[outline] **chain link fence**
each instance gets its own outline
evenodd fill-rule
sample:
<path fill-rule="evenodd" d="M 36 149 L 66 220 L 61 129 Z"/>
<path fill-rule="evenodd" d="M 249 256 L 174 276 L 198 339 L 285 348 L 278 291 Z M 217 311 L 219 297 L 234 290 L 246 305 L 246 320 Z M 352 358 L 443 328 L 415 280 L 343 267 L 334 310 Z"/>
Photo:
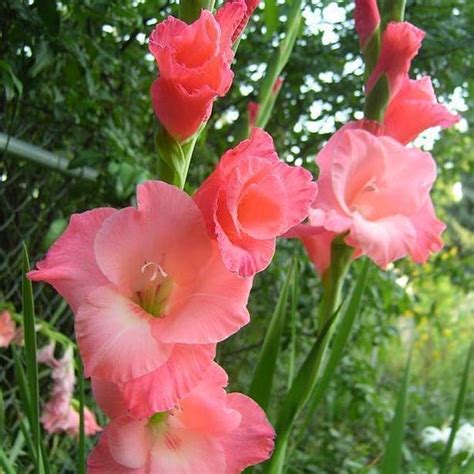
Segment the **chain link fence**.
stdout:
<path fill-rule="evenodd" d="M 0 165 L 0 301 L 13 304 L 17 312 L 21 312 L 22 241 L 26 243 L 29 252 L 31 265 L 43 257 L 53 238 L 57 236 L 72 213 L 82 211 L 100 203 L 100 194 L 92 192 L 91 183 L 80 177 L 69 176 L 61 172 L 23 158 L 4 153 Z M 36 313 L 41 318 L 49 321 L 54 320 L 57 327 L 69 334 L 68 330 L 69 311 L 59 295 L 47 285 L 35 284 L 34 290 Z"/>

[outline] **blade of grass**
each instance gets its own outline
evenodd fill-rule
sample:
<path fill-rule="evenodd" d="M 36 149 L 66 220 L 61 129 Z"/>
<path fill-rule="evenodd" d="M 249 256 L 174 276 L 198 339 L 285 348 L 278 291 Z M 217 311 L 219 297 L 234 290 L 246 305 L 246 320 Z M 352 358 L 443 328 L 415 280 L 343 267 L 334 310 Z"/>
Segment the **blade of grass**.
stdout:
<path fill-rule="evenodd" d="M 470 364 L 473 352 L 474 343 L 471 343 L 468 352 L 460 385 L 458 394 L 449 438 L 441 460 L 439 474 L 443 474 L 448 472 L 448 466 L 452 448 L 456 433 L 458 429 L 461 415 L 463 409 L 467 390 L 469 375 Z"/>
<path fill-rule="evenodd" d="M 0 439 L 3 439 L 5 426 L 5 412 L 4 401 L 3 392 L 0 388 Z"/>
<path fill-rule="evenodd" d="M 27 249 L 25 243 L 23 243 L 23 260 L 22 265 L 23 269 L 22 290 L 22 309 L 24 321 L 24 334 L 27 376 L 30 407 L 30 427 L 32 431 L 33 439 L 38 467 L 40 474 L 45 472 L 41 447 L 41 436 L 39 416 L 39 396 L 38 369 L 36 357 L 37 351 L 35 324 L 34 304 L 32 286 L 26 275 L 29 271 L 30 267 Z"/>
<path fill-rule="evenodd" d="M 16 474 L 16 472 L 13 466 L 9 460 L 7 456 L 2 447 L 0 447 L 0 465 L 5 472 L 5 474 Z"/>
<path fill-rule="evenodd" d="M 290 330 L 290 354 L 288 372 L 288 390 L 290 389 L 295 373 L 296 349 L 296 334 L 297 312 L 298 290 L 299 289 L 298 282 L 298 277 L 299 273 L 298 262 L 296 262 L 295 269 L 292 281 L 291 288 L 291 300 L 290 319 L 291 323 Z"/>
<path fill-rule="evenodd" d="M 344 320 L 352 320 L 358 312 L 362 295 L 366 284 L 369 262 L 366 261 L 356 283 L 348 304 L 341 317 L 337 314 L 331 317 L 326 323 L 321 333 L 317 338 L 311 350 L 297 374 L 290 390 L 282 405 L 278 415 L 276 430 L 278 434 L 275 451 L 273 457 L 264 467 L 264 472 L 272 474 L 281 474 L 284 470 L 285 461 L 288 444 L 293 424 L 295 420 L 311 399 L 317 383 L 317 378 L 320 368 L 320 363 L 322 359 L 322 352 L 327 345 L 326 337 L 333 323 L 335 318 L 340 317 Z"/>
<path fill-rule="evenodd" d="M 274 378 L 275 371 L 281 343 L 281 336 L 283 331 L 290 284 L 295 272 L 296 259 L 293 259 L 279 294 L 278 300 L 266 334 L 263 343 L 255 368 L 249 390 L 249 396 L 255 400 L 265 410 L 268 406 Z"/>
<path fill-rule="evenodd" d="M 396 409 L 394 416 L 391 423 L 386 447 L 380 470 L 380 474 L 398 474 L 400 471 L 402 456 L 402 449 L 404 437 L 406 410 L 407 395 L 409 378 L 409 374 L 411 362 L 411 350 L 410 352 L 405 369 L 403 378 L 398 397 Z"/>
<path fill-rule="evenodd" d="M 85 441 L 84 418 L 84 381 L 83 368 L 82 363 L 79 357 L 77 359 L 77 373 L 79 392 L 79 434 L 78 466 L 78 474 L 85 474 L 85 465 L 86 461 L 85 450 Z"/>

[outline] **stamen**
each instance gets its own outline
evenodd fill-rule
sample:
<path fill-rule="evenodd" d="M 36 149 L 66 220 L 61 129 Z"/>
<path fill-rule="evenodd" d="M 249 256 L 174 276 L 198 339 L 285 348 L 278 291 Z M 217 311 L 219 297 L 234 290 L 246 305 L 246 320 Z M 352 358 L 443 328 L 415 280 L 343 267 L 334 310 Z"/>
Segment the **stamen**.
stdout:
<path fill-rule="evenodd" d="M 153 272 L 150 281 L 155 281 L 158 276 L 158 272 L 165 279 L 168 275 L 162 267 L 158 264 L 154 262 L 146 262 L 141 268 L 141 272 L 144 274 L 149 267 L 153 268 Z"/>

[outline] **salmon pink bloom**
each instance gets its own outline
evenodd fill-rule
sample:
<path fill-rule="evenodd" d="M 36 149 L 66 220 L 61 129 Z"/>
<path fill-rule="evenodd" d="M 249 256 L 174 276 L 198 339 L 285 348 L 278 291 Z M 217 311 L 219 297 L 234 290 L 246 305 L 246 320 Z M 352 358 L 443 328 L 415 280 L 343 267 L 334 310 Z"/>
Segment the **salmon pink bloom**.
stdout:
<path fill-rule="evenodd" d="M 459 121 L 459 116 L 450 113 L 444 105 L 438 103 L 429 76 L 416 80 L 410 80 L 408 74 L 412 60 L 421 46 L 425 33 L 408 22 L 390 22 L 383 33 L 380 54 L 375 68 L 368 80 L 366 88 L 367 92 L 371 90 L 381 75 L 385 74 L 388 78 L 390 98 L 383 122 L 383 134 L 390 136 L 405 144 L 416 138 L 420 133 L 429 128 L 437 126 L 448 127 Z M 370 36 L 381 22 L 376 0 L 356 0 L 355 18 L 357 31 L 361 41 L 362 48 L 364 48 Z"/>
<path fill-rule="evenodd" d="M 255 127 L 252 131 L 250 138 L 224 154 L 216 169 L 201 186 L 194 197 L 203 214 L 210 234 L 216 236 L 225 266 L 231 271 L 243 276 L 250 276 L 265 269 L 270 262 L 275 251 L 276 237 L 283 235 L 286 231 L 306 218 L 311 204 L 317 194 L 317 186 L 312 180 L 311 173 L 303 168 L 290 166 L 281 161 L 276 154 L 271 136 L 262 130 Z"/>
<path fill-rule="evenodd" d="M 96 393 L 98 401 L 111 421 L 104 431 L 98 444 L 88 458 L 88 474 L 99 474 L 112 472 L 146 474 L 195 474 L 238 474 L 248 466 L 262 462 L 270 457 L 273 446 L 274 432 L 263 411 L 253 400 L 239 393 L 226 394 L 224 388 L 227 384 L 227 375 L 217 364 L 213 364 L 201 382 L 169 411 L 151 414 L 147 419 L 139 420 L 127 414 L 119 393 L 111 383 L 102 387 L 100 394 Z"/>
<path fill-rule="evenodd" d="M 384 74 L 388 77 L 390 94 L 392 98 L 399 90 L 408 74 L 412 60 L 416 55 L 422 43 L 425 33 L 408 22 L 390 22 L 383 33 L 380 53 L 378 61 L 374 69 L 367 82 L 366 88 L 369 93 L 379 78 Z"/>
<path fill-rule="evenodd" d="M 252 280 L 234 275 L 225 268 L 215 244 L 208 236 L 200 211 L 191 198 L 176 187 L 157 181 L 149 181 L 137 187 L 137 208 L 129 207 L 118 211 L 113 209 L 98 209 L 73 216 L 66 231 L 29 276 L 32 280 L 49 282 L 69 301 L 75 313 L 76 336 L 83 361 L 86 375 L 120 384 L 130 404 L 140 411 L 142 403 L 136 391 L 142 396 L 149 391 L 164 397 L 155 403 L 163 410 L 172 406 L 176 398 L 190 390 L 209 367 L 215 354 L 214 344 L 228 337 L 250 320 L 246 305 Z"/>
<path fill-rule="evenodd" d="M 377 0 L 355 0 L 355 11 L 354 15 L 355 19 L 355 26 L 359 37 L 361 48 L 364 49 L 372 36 L 380 25 L 380 16 L 377 4 Z"/>
<path fill-rule="evenodd" d="M 410 254 L 415 262 L 425 262 L 431 253 L 439 250 L 442 246 L 440 235 L 445 227 L 435 216 L 429 193 L 436 176 L 436 166 L 430 154 L 416 149 L 406 148 L 390 137 L 374 135 L 364 130 L 351 129 L 346 127 L 337 132 L 318 155 L 316 161 L 320 168 L 319 193 L 313 206 L 325 213 L 324 219 L 320 219 L 325 230 L 338 234 L 347 234 L 346 243 L 356 248 L 356 254 L 365 254 L 382 267 L 395 260 Z"/>
<path fill-rule="evenodd" d="M 149 50 L 156 60 L 159 70 L 159 77 L 153 84 L 151 90 L 152 101 L 155 113 L 167 131 L 179 141 L 183 141 L 195 134 L 203 122 L 209 118 L 215 98 L 224 96 L 230 87 L 233 79 L 233 74 L 230 67 L 233 59 L 232 40 L 248 9 L 243 0 L 237 0 L 225 4 L 214 16 L 209 10 L 202 10 L 200 17 L 191 25 L 173 17 L 169 17 L 155 28 L 149 39 Z"/>
<path fill-rule="evenodd" d="M 11 316 L 10 312 L 7 310 L 3 310 L 0 314 L 0 347 L 8 347 L 15 338 L 16 332 L 16 325 Z"/>
<path fill-rule="evenodd" d="M 450 112 L 445 106 L 437 102 L 430 77 L 422 77 L 421 79 L 413 80 L 406 77 L 402 83 L 399 91 L 390 101 L 384 116 L 383 125 L 383 133 L 396 139 L 400 142 L 404 144 L 408 143 L 416 138 L 420 133 L 429 128 L 437 126 L 446 127 L 452 126 L 460 120 L 459 116 Z"/>

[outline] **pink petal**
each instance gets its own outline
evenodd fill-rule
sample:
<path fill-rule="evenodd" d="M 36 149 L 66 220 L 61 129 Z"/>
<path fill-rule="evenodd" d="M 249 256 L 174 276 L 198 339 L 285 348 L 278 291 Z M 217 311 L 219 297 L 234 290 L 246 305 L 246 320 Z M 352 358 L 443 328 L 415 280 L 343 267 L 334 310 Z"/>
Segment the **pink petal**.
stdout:
<path fill-rule="evenodd" d="M 225 231 L 221 223 L 225 220 L 222 213 L 221 218 L 216 224 L 216 230 L 217 240 L 225 266 L 232 272 L 234 272 L 243 277 L 251 277 L 256 273 L 265 270 L 270 263 L 275 252 L 276 238 L 270 239 L 258 240 L 244 234 L 238 236 L 230 232 L 230 226 L 228 225 Z"/>
<path fill-rule="evenodd" d="M 128 468 L 136 469 L 144 467 L 149 455 L 151 447 L 151 442 L 147 427 L 147 420 L 139 421 L 127 416 L 122 416 L 111 421 L 108 427 L 107 435 L 108 441 L 108 445 L 112 458 L 119 464 Z"/>
<path fill-rule="evenodd" d="M 143 287 L 143 265 L 149 261 L 161 266 L 177 281 L 193 279 L 195 274 L 209 258 L 211 251 L 211 245 L 199 210 L 193 201 L 187 194 L 175 187 L 159 181 L 149 181 L 137 187 L 138 209 L 130 207 L 119 211 L 106 222 L 95 239 L 95 250 L 97 261 L 104 274 L 126 294 L 131 295 Z"/>
<path fill-rule="evenodd" d="M 413 259 L 417 263 L 425 263 L 431 254 L 437 252 L 443 248 L 443 242 L 441 235 L 447 226 L 437 218 L 434 211 L 433 205 L 430 199 L 427 199 L 425 203 L 415 214 L 411 216 L 412 223 L 416 231 L 416 238 L 410 249 L 410 253 Z"/>
<path fill-rule="evenodd" d="M 369 92 L 382 74 L 386 74 L 388 78 L 390 88 L 390 92 L 392 97 L 397 93 L 410 68 L 411 61 L 417 54 L 426 33 L 407 22 L 391 22 L 387 26 L 382 36 L 381 50 L 377 64 L 367 82 L 366 89 Z"/>
<path fill-rule="evenodd" d="M 249 139 L 242 141 L 235 147 L 225 152 L 217 168 L 222 168 L 221 172 L 225 175 L 233 170 L 240 162 L 242 156 L 251 156 L 261 158 L 271 162 L 280 162 L 274 146 L 273 140 L 270 134 L 259 128 L 254 128 L 251 132 Z"/>
<path fill-rule="evenodd" d="M 377 4 L 377 0 L 355 0 L 355 25 L 360 41 L 361 47 L 364 48 L 377 28 L 380 26 L 380 16 Z"/>
<path fill-rule="evenodd" d="M 243 471 L 246 467 L 260 463 L 270 458 L 273 450 L 275 434 L 263 411 L 253 400 L 246 396 L 238 393 L 232 393 L 227 396 L 227 404 L 228 408 L 238 411 L 242 415 L 242 420 L 239 426 L 229 434 L 220 439 L 225 452 L 226 464 L 225 474 L 238 474 Z"/>
<path fill-rule="evenodd" d="M 117 211 L 110 208 L 99 208 L 79 214 L 73 215 L 67 228 L 60 238 L 55 242 L 48 252 L 45 259 L 37 263 L 37 269 L 28 273 L 28 277 L 33 281 L 45 281 L 52 285 L 68 302 L 75 312 L 91 291 L 97 287 L 108 283 L 107 279 L 102 273 L 96 262 L 93 247 L 94 238 L 106 219 Z"/>
<path fill-rule="evenodd" d="M 436 167 L 434 161 L 430 155 L 415 149 L 404 147 L 394 140 L 388 137 L 376 137 L 363 130 L 351 130 L 343 133 L 340 138 L 339 145 L 333 157 L 332 170 L 332 182 L 334 193 L 341 207 L 348 214 L 356 210 L 369 219 L 374 220 L 399 213 L 407 215 L 418 209 L 423 202 L 436 177 Z"/>
<path fill-rule="evenodd" d="M 137 469 L 131 469 L 117 463 L 111 455 L 108 444 L 108 428 L 106 428 L 99 441 L 88 457 L 87 462 L 87 474 L 103 474 L 107 473 L 122 474 L 148 474 L 147 465 Z"/>
<path fill-rule="evenodd" d="M 204 437 L 200 434 L 191 432 L 187 430 L 176 428 L 165 433 L 159 441 L 155 443 L 151 455 L 150 473 L 194 474 L 215 474 L 225 472 L 226 463 L 223 450 L 218 440 L 208 437 Z"/>
<path fill-rule="evenodd" d="M 260 160 L 250 155 L 241 157 L 239 164 L 230 175 L 225 184 L 225 205 L 229 212 L 233 222 L 233 227 L 238 233 L 243 232 L 252 238 L 261 239 L 273 238 L 282 233 L 287 229 L 288 202 L 285 184 L 280 178 L 276 172 L 277 163 L 272 163 L 266 160 Z"/>
<path fill-rule="evenodd" d="M 175 344 L 172 352 L 167 362 L 154 371 L 139 378 L 125 383 L 123 387 L 123 396 L 132 415 L 138 418 L 148 417 L 157 412 L 167 411 L 174 407 L 178 402 L 182 398 L 194 388 L 205 375 L 215 356 L 215 345 L 197 345 Z"/>
<path fill-rule="evenodd" d="M 152 336 L 150 323 L 153 319 L 137 305 L 110 287 L 104 286 L 91 293 L 86 304 L 81 305 L 77 314 L 75 327 L 76 331 L 76 336 L 85 368 L 85 375 L 99 378 L 117 383 L 123 382 L 139 377 L 156 369 L 168 360 L 172 350 L 172 345 L 160 343 Z"/>
<path fill-rule="evenodd" d="M 167 131 L 171 135 L 181 142 L 194 135 L 202 124 L 207 121 L 211 113 L 213 101 L 217 96 L 216 92 L 206 87 L 189 92 L 180 85 L 172 82 L 160 77 L 152 84 L 151 91 L 151 95 L 153 108 L 156 115 Z M 185 115 L 182 110 L 186 110 Z"/>
<path fill-rule="evenodd" d="M 416 231 L 411 221 L 408 217 L 401 215 L 397 215 L 385 218 L 375 221 L 370 221 L 363 218 L 357 211 L 353 216 L 353 227 L 349 235 L 346 239 L 347 243 L 358 248 L 378 265 L 384 269 L 391 262 L 401 258 L 407 255 L 410 248 L 414 246 L 416 237 Z"/>
<path fill-rule="evenodd" d="M 99 406 L 108 418 L 113 419 L 123 415 L 127 413 L 127 407 L 124 401 L 124 398 L 118 386 L 111 382 L 95 378 L 91 378 L 91 383 L 95 400 Z"/>
<path fill-rule="evenodd" d="M 451 113 L 444 105 L 438 103 L 429 77 L 424 77 L 417 80 L 413 80 L 406 78 L 397 95 L 393 97 L 389 104 L 384 117 L 384 133 L 395 138 L 400 142 L 404 144 L 408 143 L 416 138 L 420 133 L 429 128 L 437 126 L 448 127 L 456 123 L 460 120 L 459 116 Z"/>
<path fill-rule="evenodd" d="M 301 239 L 305 247 L 309 257 L 319 274 L 321 275 L 326 271 L 330 264 L 331 258 L 331 247 L 333 239 L 337 234 L 329 231 L 325 231 L 320 233 L 311 235 L 302 236 Z"/>
<path fill-rule="evenodd" d="M 236 410 L 230 408 L 226 406 L 227 395 L 224 389 L 228 382 L 227 374 L 221 367 L 214 363 L 207 371 L 202 381 L 189 393 L 179 402 L 179 411 L 175 416 L 183 426 L 192 431 L 201 433 L 205 436 L 222 436 L 237 428 L 241 421 L 241 414 Z"/>
<path fill-rule="evenodd" d="M 153 335 L 160 341 L 165 343 L 206 344 L 219 342 L 236 332 L 243 326 L 249 322 L 249 316 L 246 306 L 252 283 L 252 278 L 242 278 L 228 271 L 224 266 L 215 246 L 213 255 L 201 269 L 200 273 L 195 276 L 194 280 L 182 285 L 177 284 L 168 301 L 168 311 L 165 317 L 155 319 L 153 323 Z"/>
<path fill-rule="evenodd" d="M 253 11 L 258 4 L 258 0 L 253 0 L 249 2 L 251 5 L 247 4 L 242 0 L 227 0 L 222 7 L 217 10 L 216 15 L 216 19 L 221 28 L 221 44 L 225 47 L 231 47 L 232 43 L 238 38 L 245 27 Z"/>

